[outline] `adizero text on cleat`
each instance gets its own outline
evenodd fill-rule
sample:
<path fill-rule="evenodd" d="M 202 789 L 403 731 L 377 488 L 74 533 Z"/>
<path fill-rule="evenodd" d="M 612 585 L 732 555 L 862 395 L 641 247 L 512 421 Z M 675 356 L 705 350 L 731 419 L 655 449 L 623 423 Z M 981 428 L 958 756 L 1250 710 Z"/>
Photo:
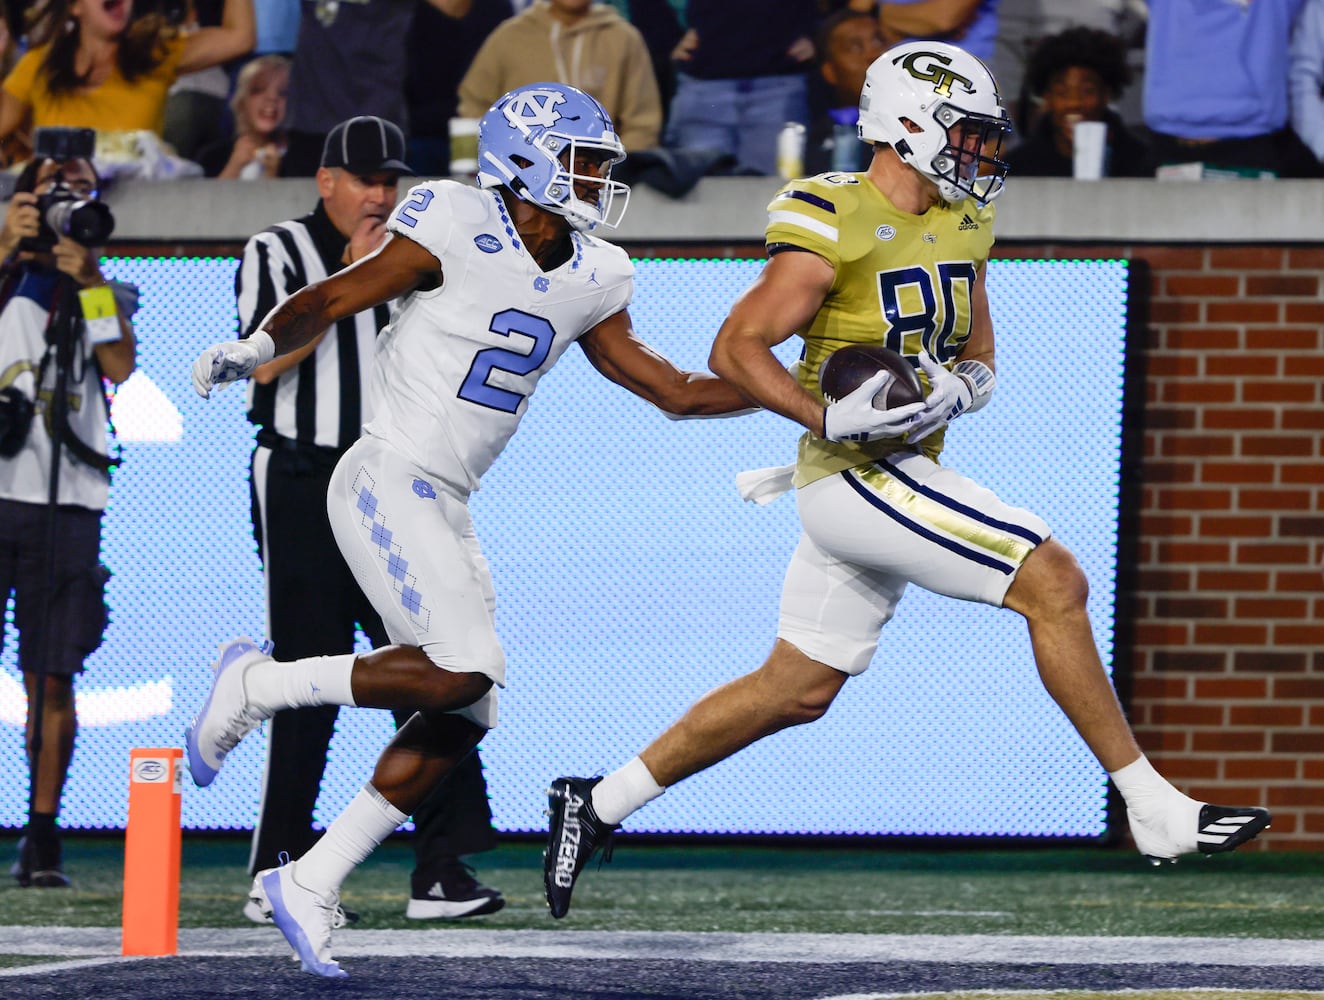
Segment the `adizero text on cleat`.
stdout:
<path fill-rule="evenodd" d="M 1263 808 L 1251 807 L 1238 808 L 1204 804 L 1200 812 L 1197 839 L 1200 852 L 1204 854 L 1214 854 L 1232 850 L 1254 838 L 1271 824 L 1271 814 Z"/>
<path fill-rule="evenodd" d="M 552 916 L 559 919 L 568 912 L 575 882 L 590 859 L 601 847 L 604 861 L 610 861 L 612 837 L 617 827 L 604 824 L 593 811 L 591 797 L 592 788 L 603 778 L 557 777 L 548 789 L 548 812 L 549 820 L 548 843 L 543 860 L 545 896 Z"/>
<path fill-rule="evenodd" d="M 214 672 L 211 690 L 202 707 L 186 731 L 186 742 L 190 772 L 197 786 L 205 787 L 215 779 L 229 751 L 268 716 L 248 703 L 243 681 L 244 673 L 256 662 L 269 659 L 271 644 L 265 643 L 260 647 L 246 637 L 221 644 L 217 660 L 211 665 Z"/>

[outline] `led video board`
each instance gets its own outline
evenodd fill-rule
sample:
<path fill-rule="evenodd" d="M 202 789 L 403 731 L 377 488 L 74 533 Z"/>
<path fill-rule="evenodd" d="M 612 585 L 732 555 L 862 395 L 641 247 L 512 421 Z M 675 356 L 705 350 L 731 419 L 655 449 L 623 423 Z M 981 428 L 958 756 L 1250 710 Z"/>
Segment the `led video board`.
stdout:
<path fill-rule="evenodd" d="M 506 832 L 541 831 L 548 779 L 618 767 L 704 692 L 758 665 L 772 646 L 782 574 L 799 534 L 793 496 L 764 507 L 742 502 L 733 485 L 736 472 L 792 461 L 799 429 L 775 415 L 673 422 L 598 375 L 576 350 L 542 381 L 520 431 L 473 498 L 475 526 L 494 575 L 510 685 L 501 695 L 501 724 L 481 745 L 496 826 Z M 825 720 L 774 736 L 668 792 L 627 823 L 630 832 L 1094 838 L 1106 833 L 1106 776 L 1039 684 L 1023 622 L 1012 612 L 951 601 L 911 588 L 885 631 L 871 670 L 850 682 Z M 113 622 L 78 685 L 81 727 L 61 818 L 65 828 L 117 828 L 126 820 L 128 753 L 132 747 L 182 745 L 184 726 L 205 696 L 216 643 L 237 634 L 264 634 L 261 574 L 249 521 L 247 476 L 252 440 L 241 387 L 201 400 L 192 391 L 188 369 L 201 348 L 234 332 L 233 258 L 111 258 L 105 270 L 142 288 L 139 371 L 118 391 L 113 412 L 126 457 L 113 485 L 103 538 Z M 989 264 L 988 287 L 998 332 L 998 390 L 988 408 L 955 424 L 943 461 L 1044 517 L 1078 557 L 1091 583 L 1090 613 L 1105 662 L 1113 662 L 1124 368 L 1130 271 L 1126 261 L 998 261 Z M 632 312 L 638 332 L 683 367 L 704 368 L 711 340 L 728 307 L 763 267 L 760 260 L 642 259 Z M 249 829 L 256 813 L 266 743 L 260 731 L 241 744 L 211 788 L 185 788 L 182 817 L 187 828 Z M 386 711 L 342 710 L 316 815 L 328 823 L 362 784 L 393 727 Z M 26 817 L 27 769 L 21 745 L 25 700 L 14 662 L 16 638 L 9 620 L 0 676 L 0 826 L 20 827 Z"/>

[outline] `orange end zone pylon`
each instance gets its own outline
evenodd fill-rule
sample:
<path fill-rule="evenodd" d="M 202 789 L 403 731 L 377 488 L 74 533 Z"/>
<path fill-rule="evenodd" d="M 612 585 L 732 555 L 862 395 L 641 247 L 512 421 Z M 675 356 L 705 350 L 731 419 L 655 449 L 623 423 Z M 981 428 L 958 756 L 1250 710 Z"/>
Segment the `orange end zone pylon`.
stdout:
<path fill-rule="evenodd" d="M 122 934 L 122 955 L 156 956 L 177 954 L 177 943 L 181 853 L 181 803 L 183 752 L 178 748 L 138 748 L 131 750 L 130 763 L 128 817 L 125 846 Z"/>

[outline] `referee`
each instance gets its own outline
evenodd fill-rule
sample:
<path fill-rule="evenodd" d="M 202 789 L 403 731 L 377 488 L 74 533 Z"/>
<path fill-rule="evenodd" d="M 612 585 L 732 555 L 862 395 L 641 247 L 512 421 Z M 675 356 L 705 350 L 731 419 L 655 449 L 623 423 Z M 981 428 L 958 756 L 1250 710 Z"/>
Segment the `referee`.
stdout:
<path fill-rule="evenodd" d="M 367 392 L 375 339 L 389 317 L 389 306 L 381 305 L 341 320 L 303 348 L 258 367 L 248 387 L 248 418 L 258 428 L 251 466 L 252 520 L 264 571 L 269 635 L 281 660 L 352 652 L 357 627 L 378 647 L 389 643 L 385 629 L 344 562 L 327 518 L 326 495 L 332 469 L 370 416 Z M 404 138 L 398 126 L 378 117 L 361 116 L 339 123 L 327 137 L 316 179 L 320 200 L 311 214 L 272 226 L 247 241 L 236 280 L 240 337 L 250 337 L 273 307 L 294 292 L 377 250 L 386 237 L 385 221 L 395 205 L 398 177 L 407 171 Z M 495 912 L 505 904 L 499 891 L 481 885 L 459 857 L 496 846 L 481 764 L 476 750 L 416 813 L 415 862 L 407 916 L 417 919 L 453 918 Z M 338 710 L 334 705 L 279 711 L 271 721 L 260 812 L 254 827 L 249 873 L 279 865 L 278 855 L 302 856 L 317 838 L 312 819 Z M 257 922 L 266 919 L 251 901 L 244 913 Z M 395 719 L 400 726 L 411 713 L 402 711 Z"/>

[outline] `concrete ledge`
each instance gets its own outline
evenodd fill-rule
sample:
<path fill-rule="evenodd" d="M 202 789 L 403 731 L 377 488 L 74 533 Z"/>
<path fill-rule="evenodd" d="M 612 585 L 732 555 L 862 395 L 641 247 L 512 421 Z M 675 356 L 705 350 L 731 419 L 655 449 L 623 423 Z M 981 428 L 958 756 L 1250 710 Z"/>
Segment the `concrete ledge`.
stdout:
<path fill-rule="evenodd" d="M 998 204 L 999 240 L 1058 241 L 1237 243 L 1316 243 L 1324 241 L 1324 182 L 1309 180 L 1241 181 L 1163 181 L 1123 179 L 1094 182 L 1031 178 L 1011 181 Z M 169 182 L 121 181 L 106 197 L 118 221 L 113 241 L 239 242 L 270 224 L 308 212 L 317 200 L 316 188 L 311 178 L 254 182 L 193 179 Z M 686 196 L 675 200 L 642 185 L 634 186 L 625 222 L 612 238 L 621 242 L 664 241 L 675 243 L 717 241 L 761 242 L 767 204 L 780 185 L 775 178 L 707 178 Z"/>

